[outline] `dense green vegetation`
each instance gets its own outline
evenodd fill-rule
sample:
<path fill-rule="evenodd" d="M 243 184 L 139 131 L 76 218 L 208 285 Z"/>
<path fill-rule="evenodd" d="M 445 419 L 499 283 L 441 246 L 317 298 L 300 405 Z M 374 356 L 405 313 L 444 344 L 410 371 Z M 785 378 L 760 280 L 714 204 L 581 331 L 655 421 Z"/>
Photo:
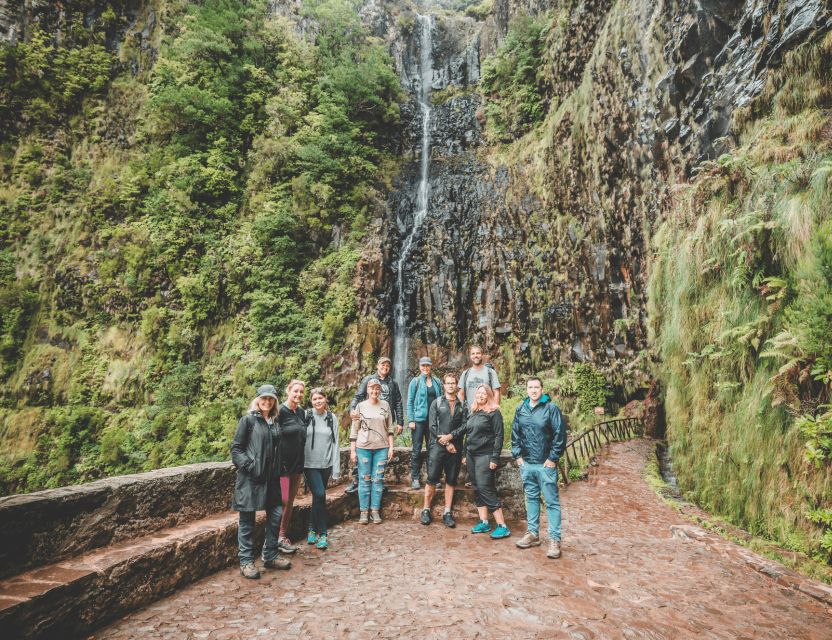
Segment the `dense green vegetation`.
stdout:
<path fill-rule="evenodd" d="M 790 55 L 784 67 L 770 78 L 765 92 L 736 119 L 743 142 L 734 152 L 704 166 L 655 237 L 656 257 L 650 284 L 650 318 L 667 388 L 666 404 L 671 451 L 681 487 L 699 504 L 750 530 L 799 550 L 832 555 L 832 457 L 832 417 L 828 408 L 832 391 L 832 141 L 829 137 L 828 109 L 832 106 L 832 36 L 820 43 L 805 45 Z"/>
<path fill-rule="evenodd" d="M 544 119 L 548 106 L 546 85 L 543 74 L 545 40 L 550 20 L 545 16 L 532 17 L 521 15 L 512 20 L 507 34 L 495 54 L 486 59 L 482 66 L 481 90 L 486 98 L 485 110 L 487 131 L 491 138 L 498 141 L 509 141 L 525 134 Z"/>
<path fill-rule="evenodd" d="M 111 7 L 85 28 L 80 15 L 68 17 L 74 26 L 58 46 L 42 33 L 0 53 L 0 122 L 4 122 L 0 183 L 0 375 L 2 383 L 0 489 L 6 492 L 56 486 L 110 474 L 227 456 L 228 437 L 254 385 L 267 381 L 280 385 L 295 375 L 315 379 L 322 356 L 341 350 L 355 314 L 354 276 L 362 234 L 381 182 L 393 169 L 390 137 L 399 119 L 400 84 L 385 50 L 370 37 L 349 0 L 309 0 L 303 4 L 303 15 L 319 27 L 314 41 L 303 40 L 288 19 L 268 16 L 263 2 L 207 0 L 199 4 L 170 0 L 157 6 L 159 50 L 154 62 L 126 36 L 119 55 L 104 48 L 105 37 L 122 18 Z"/>

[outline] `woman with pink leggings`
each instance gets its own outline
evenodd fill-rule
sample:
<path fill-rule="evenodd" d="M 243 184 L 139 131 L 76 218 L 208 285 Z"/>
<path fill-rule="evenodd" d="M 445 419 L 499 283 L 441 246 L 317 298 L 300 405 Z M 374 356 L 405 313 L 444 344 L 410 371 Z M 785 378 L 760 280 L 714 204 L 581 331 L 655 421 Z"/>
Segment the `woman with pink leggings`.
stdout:
<path fill-rule="evenodd" d="M 279 530 L 278 549 L 281 553 L 290 554 L 296 552 L 298 547 L 292 544 L 286 534 L 290 526 L 294 500 L 297 494 L 304 467 L 304 453 L 307 428 L 307 415 L 302 405 L 306 385 L 301 380 L 292 380 L 286 388 L 287 399 L 280 407 L 277 420 L 280 439 L 279 471 L 283 511 Z"/>

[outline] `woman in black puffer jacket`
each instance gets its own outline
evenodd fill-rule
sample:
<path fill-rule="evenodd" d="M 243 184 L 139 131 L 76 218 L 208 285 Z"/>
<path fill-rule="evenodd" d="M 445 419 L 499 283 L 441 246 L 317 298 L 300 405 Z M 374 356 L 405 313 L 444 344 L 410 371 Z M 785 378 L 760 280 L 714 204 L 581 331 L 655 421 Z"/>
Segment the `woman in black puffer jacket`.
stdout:
<path fill-rule="evenodd" d="M 231 456 L 237 472 L 232 508 L 239 512 L 238 538 L 240 570 L 244 577 L 252 579 L 259 578 L 260 573 L 255 564 L 254 537 L 256 511 L 265 510 L 267 515 L 265 541 L 262 552 L 264 568 L 289 569 L 292 563 L 278 556 L 278 534 L 282 513 L 282 505 L 279 478 L 279 434 L 276 422 L 277 393 L 273 385 L 264 385 L 258 388 L 256 398 L 252 401 L 248 414 L 240 419 L 231 445 Z"/>

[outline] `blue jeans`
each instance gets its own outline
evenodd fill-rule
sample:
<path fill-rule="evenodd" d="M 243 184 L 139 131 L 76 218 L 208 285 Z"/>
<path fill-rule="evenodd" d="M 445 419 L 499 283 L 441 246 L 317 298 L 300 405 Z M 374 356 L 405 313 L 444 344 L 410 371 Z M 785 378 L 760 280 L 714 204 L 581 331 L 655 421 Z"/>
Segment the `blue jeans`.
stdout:
<path fill-rule="evenodd" d="M 548 535 L 551 540 L 561 540 L 561 511 L 559 500 L 557 478 L 557 469 L 545 467 L 541 464 L 533 464 L 525 463 L 519 467 L 524 489 L 527 515 L 528 531 L 539 536 L 540 506 L 541 492 L 545 503 L 548 522 Z"/>
<path fill-rule="evenodd" d="M 331 467 L 323 469 L 311 468 L 304 469 L 304 474 L 307 486 L 312 494 L 312 498 L 311 513 L 309 523 L 309 530 L 315 532 L 320 535 L 327 535 L 326 491 L 326 487 L 333 468 Z"/>
<path fill-rule="evenodd" d="M 239 511 L 238 537 L 239 559 L 241 567 L 254 562 L 255 557 L 254 546 L 254 536 L 256 516 L 256 511 Z M 278 533 L 283 510 L 282 505 L 279 504 L 266 510 L 267 518 L 265 530 L 265 540 L 262 552 L 262 560 L 273 560 L 278 554 Z"/>
<path fill-rule="evenodd" d="M 384 476 L 389 452 L 389 448 L 373 449 L 367 449 L 357 448 L 359 486 L 358 487 L 359 504 L 360 510 L 365 511 L 369 509 L 378 510 L 381 506 L 382 494 L 384 486 Z"/>

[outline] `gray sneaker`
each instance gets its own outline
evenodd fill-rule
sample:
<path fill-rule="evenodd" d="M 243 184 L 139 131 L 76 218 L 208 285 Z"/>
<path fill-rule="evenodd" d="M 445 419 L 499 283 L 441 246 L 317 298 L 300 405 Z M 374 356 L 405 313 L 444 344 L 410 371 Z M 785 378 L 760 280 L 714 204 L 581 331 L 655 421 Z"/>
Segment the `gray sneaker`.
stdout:
<path fill-rule="evenodd" d="M 287 570 L 291 568 L 292 564 L 289 560 L 277 555 L 274 559 L 270 560 L 263 560 L 263 568 L 268 569 Z"/>
<path fill-rule="evenodd" d="M 292 545 L 288 538 L 283 537 L 279 539 L 278 544 L 278 552 L 286 554 L 294 554 L 299 548 L 298 546 Z"/>
<path fill-rule="evenodd" d="M 240 572 L 242 576 L 248 579 L 256 579 L 260 578 L 260 572 L 254 563 L 249 563 L 245 565 L 240 567 Z"/>
<path fill-rule="evenodd" d="M 380 524 L 382 523 L 382 519 L 378 510 L 372 510 L 371 513 L 371 519 L 374 525 L 375 524 Z"/>
<path fill-rule="evenodd" d="M 522 538 L 516 542 L 516 546 L 523 549 L 529 548 L 534 546 L 538 546 L 541 544 L 540 540 L 538 536 L 530 532 L 526 532 Z"/>
<path fill-rule="evenodd" d="M 550 540 L 547 552 L 547 557 L 552 559 L 556 559 L 561 557 L 561 540 Z"/>
<path fill-rule="evenodd" d="M 419 479 L 413 479 L 411 483 L 411 489 L 414 490 L 419 490 L 421 489 L 421 485 Z"/>
<path fill-rule="evenodd" d="M 365 525 L 369 523 L 368 511 L 361 511 L 360 514 L 358 523 L 361 524 L 365 524 Z"/>

